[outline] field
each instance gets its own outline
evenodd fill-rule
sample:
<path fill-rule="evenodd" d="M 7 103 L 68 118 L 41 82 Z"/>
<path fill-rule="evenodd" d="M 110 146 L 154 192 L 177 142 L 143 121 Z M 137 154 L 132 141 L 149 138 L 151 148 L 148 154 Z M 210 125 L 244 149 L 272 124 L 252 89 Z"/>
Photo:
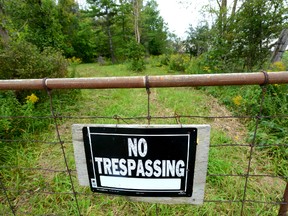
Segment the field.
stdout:
<path fill-rule="evenodd" d="M 60 138 L 64 143 L 61 148 L 53 120 L 47 129 L 25 138 L 26 141 L 13 141 L 18 148 L 10 149 L 10 157 L 6 165 L 1 167 L 1 180 L 7 191 L 7 195 L 17 215 L 77 215 L 79 209 L 82 215 L 236 215 L 240 215 L 244 193 L 244 187 L 246 191 L 244 210 L 244 215 L 276 215 L 280 206 L 272 203 L 281 201 L 286 182 L 278 178 L 273 178 L 269 175 L 277 175 L 275 166 L 265 152 L 254 149 L 249 178 L 245 188 L 247 168 L 251 148 L 240 145 L 247 143 L 249 133 L 244 123 L 237 118 L 220 118 L 234 115 L 228 109 L 215 98 L 208 93 L 207 89 L 199 88 L 161 88 L 151 89 L 150 106 L 151 124 L 210 124 L 212 129 L 211 134 L 211 147 L 209 153 L 208 176 L 205 191 L 205 202 L 202 206 L 154 204 L 128 201 L 125 197 L 110 196 L 92 193 L 89 188 L 78 186 L 71 134 L 71 125 L 81 123 L 110 124 L 147 124 L 148 103 L 146 89 L 118 89 L 96 90 L 81 90 L 77 96 L 77 101 L 68 104 L 64 101 L 54 101 L 57 105 L 56 114 L 62 117 L 58 119 Z M 97 64 L 81 64 L 76 67 L 76 76 L 81 77 L 133 76 L 177 74 L 173 72 L 168 72 L 165 68 L 149 66 L 145 72 L 135 73 L 128 71 L 125 65 L 101 66 Z M 71 184 L 63 158 L 63 149 L 65 150 L 68 164 L 70 168 L 79 206 L 77 207 L 71 188 Z M 0 211 L 7 215 L 12 214 L 4 192 L 0 196 Z M 36 118 L 32 121 L 43 121 L 43 118 Z"/>

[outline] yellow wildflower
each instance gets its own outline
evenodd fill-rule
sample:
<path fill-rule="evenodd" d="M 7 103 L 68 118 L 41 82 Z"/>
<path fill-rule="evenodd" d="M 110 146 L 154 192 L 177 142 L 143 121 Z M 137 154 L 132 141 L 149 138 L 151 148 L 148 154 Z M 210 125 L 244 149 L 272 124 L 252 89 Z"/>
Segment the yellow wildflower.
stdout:
<path fill-rule="evenodd" d="M 26 97 L 27 102 L 32 102 L 30 103 L 34 104 L 39 101 L 39 99 L 33 92 L 31 95 Z"/>
<path fill-rule="evenodd" d="M 204 66 L 203 69 L 205 71 L 209 71 L 210 69 L 210 67 L 206 66 Z"/>
<path fill-rule="evenodd" d="M 232 99 L 234 104 L 238 106 L 240 106 L 243 99 L 242 96 L 239 95 L 237 96 Z"/>
<path fill-rule="evenodd" d="M 274 71 L 285 71 L 286 69 L 286 68 L 283 62 L 279 61 L 278 62 L 274 62 L 271 66 L 273 68 L 270 68 Z"/>
<path fill-rule="evenodd" d="M 68 59 L 68 62 L 71 64 L 80 64 L 82 62 L 81 59 L 73 56 L 73 57 Z"/>

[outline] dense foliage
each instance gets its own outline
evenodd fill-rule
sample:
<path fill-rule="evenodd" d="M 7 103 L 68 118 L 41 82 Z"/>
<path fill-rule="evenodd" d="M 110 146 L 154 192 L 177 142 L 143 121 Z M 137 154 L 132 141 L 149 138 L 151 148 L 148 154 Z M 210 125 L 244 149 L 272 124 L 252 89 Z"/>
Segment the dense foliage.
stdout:
<path fill-rule="evenodd" d="M 24 41 L 18 42 L 12 42 L 2 50 L 0 50 L 0 79 L 13 79 L 36 78 L 42 78 L 47 77 L 54 78 L 58 77 L 59 78 L 67 76 L 67 67 L 68 63 L 64 57 L 61 52 L 57 51 L 50 47 L 46 47 L 41 51 L 34 45 L 28 42 Z"/>
<path fill-rule="evenodd" d="M 112 0 L 88 0 L 86 9 L 80 9 L 75 0 L 31 0 L 27 1 L 11 0 L 1 0 L 0 18 L 2 22 L 0 25 L 8 33 L 11 40 L 18 40 L 30 42 L 38 47 L 41 51 L 48 47 L 52 47 L 62 51 L 66 58 L 76 57 L 79 58 L 84 62 L 92 62 L 101 56 L 111 60 L 114 63 L 120 63 L 127 60 L 126 55 L 127 45 L 132 41 L 139 43 L 145 48 L 145 53 L 149 55 L 159 55 L 165 53 L 167 45 L 168 30 L 157 8 L 157 4 L 155 0 L 148 1 L 144 4 L 138 0 L 132 1 L 124 0 L 120 1 Z M 135 38 L 136 30 L 137 26 L 137 39 Z M 136 20 L 135 11 L 138 11 Z"/>
<path fill-rule="evenodd" d="M 280 0 L 265 1 L 265 0 L 248 0 L 241 2 L 234 0 L 234 6 L 231 10 L 227 5 L 227 1 L 217 8 L 210 8 L 209 12 L 215 17 L 215 21 L 210 28 L 205 22 L 201 24 L 196 28 L 190 27 L 188 32 L 188 37 L 186 41 L 186 46 L 190 54 L 194 56 L 204 55 L 206 65 L 216 72 L 226 72 L 230 70 L 235 72 L 250 71 L 256 71 L 264 68 L 263 64 L 271 58 L 271 50 L 276 47 L 275 41 L 279 36 L 281 31 L 287 27 L 288 10 L 286 1 Z"/>

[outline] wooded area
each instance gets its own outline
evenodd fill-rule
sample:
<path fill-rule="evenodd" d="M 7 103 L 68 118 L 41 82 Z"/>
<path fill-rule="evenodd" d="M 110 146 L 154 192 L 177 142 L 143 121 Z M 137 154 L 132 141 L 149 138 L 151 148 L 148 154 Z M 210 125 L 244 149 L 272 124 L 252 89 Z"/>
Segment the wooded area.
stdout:
<path fill-rule="evenodd" d="M 271 59 L 273 50 L 275 50 L 272 62 L 278 61 L 287 45 L 287 29 L 287 0 L 274 0 L 270 1 L 260 0 L 233 1 L 232 5 L 227 5 L 227 1 L 217 1 L 217 7 L 206 7 L 205 12 L 214 17 L 215 22 L 209 23 L 204 20 L 196 27 L 187 25 L 187 39 L 181 39 L 176 35 L 170 32 L 158 9 L 157 1 L 153 0 L 146 1 L 138 0 L 87 0 L 87 7 L 81 9 L 75 0 L 30 0 L 26 1 L 14 0 L 0 0 L 0 34 L 2 43 L 1 56 L 8 55 L 8 50 L 19 49 L 19 44 L 25 44 L 26 49 L 33 47 L 41 53 L 48 47 L 52 47 L 55 52 L 60 51 L 67 58 L 79 58 L 83 62 L 94 62 L 100 58 L 101 62 L 110 61 L 114 64 L 128 61 L 132 62 L 132 69 L 141 70 L 145 68 L 144 59 L 152 55 L 170 55 L 174 53 L 189 53 L 190 59 L 195 58 L 215 72 L 223 72 L 228 68 L 237 71 L 247 71 L 263 69 L 263 64 Z M 35 74 L 35 78 L 40 77 Z"/>

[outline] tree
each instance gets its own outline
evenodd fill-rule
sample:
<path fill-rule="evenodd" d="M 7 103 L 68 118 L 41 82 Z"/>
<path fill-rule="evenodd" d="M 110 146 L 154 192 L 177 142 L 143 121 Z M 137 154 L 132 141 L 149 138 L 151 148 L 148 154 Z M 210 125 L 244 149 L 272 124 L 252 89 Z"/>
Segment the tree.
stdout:
<path fill-rule="evenodd" d="M 131 0 L 133 5 L 134 28 L 136 42 L 139 43 L 141 42 L 141 38 L 140 27 L 139 28 L 140 23 L 141 11 L 143 5 L 143 1 L 141 0 Z"/>
<path fill-rule="evenodd" d="M 111 28 L 113 24 L 113 18 L 117 15 L 118 11 L 118 5 L 112 0 L 88 0 L 87 2 L 92 5 L 91 6 L 91 13 L 90 11 L 91 16 L 95 17 L 96 18 L 96 22 L 101 23 L 102 23 L 104 28 L 105 28 L 108 38 L 108 40 L 110 55 L 112 62 L 112 63 L 116 63 L 117 59 L 116 61 L 114 46 L 112 35 L 112 31 Z"/>
<path fill-rule="evenodd" d="M 168 31 L 163 19 L 160 15 L 159 11 L 157 8 L 158 6 L 155 0 L 151 0 L 146 3 L 146 4 L 143 9 L 142 16 L 142 36 L 141 43 L 145 46 L 148 53 L 152 55 L 159 55 L 164 53 L 167 46 L 167 39 Z"/>
<path fill-rule="evenodd" d="M 220 10 L 219 11 L 218 22 L 217 22 L 219 26 L 218 28 L 220 29 L 220 33 L 223 34 L 225 32 L 227 19 L 227 0 L 222 0 L 221 3 L 217 0 L 217 2 L 219 6 Z"/>
<path fill-rule="evenodd" d="M 263 64 L 270 56 L 271 48 L 276 45 L 271 42 L 277 38 L 287 20 L 287 9 L 284 4 L 283 0 L 273 0 L 269 1 L 261 0 L 250 0 L 244 2 L 240 10 L 237 14 L 236 22 L 237 30 L 238 34 L 236 34 L 234 46 L 236 55 L 244 59 L 244 65 L 248 70 L 252 70 L 254 66 L 259 66 Z"/>
<path fill-rule="evenodd" d="M 43 50 L 44 48 L 49 46 L 61 49 L 64 43 L 64 37 L 61 30 L 61 25 L 58 18 L 58 13 L 55 1 L 53 0 L 31 0 L 23 1 L 15 0 L 6 1 L 6 11 L 10 18 L 14 29 L 14 33 L 17 37 L 32 43 L 38 47 Z"/>
<path fill-rule="evenodd" d="M 92 62 L 95 60 L 96 54 L 96 46 L 95 29 L 93 29 L 93 20 L 84 13 L 82 12 L 77 16 L 78 22 L 77 31 L 74 33 L 72 42 L 72 46 L 74 51 L 73 55 L 77 57 L 82 59 L 83 62 Z"/>
<path fill-rule="evenodd" d="M 4 11 L 4 3 L 0 1 L 0 37 L 1 41 L 0 39 L 0 44 L 7 45 L 9 38 L 8 32 L 5 27 L 7 17 L 6 19 L 6 17 Z"/>
<path fill-rule="evenodd" d="M 79 7 L 77 3 L 73 0 L 58 0 L 57 8 L 58 12 L 58 14 L 57 14 L 59 22 L 61 26 L 61 30 L 63 37 L 63 41 L 64 41 L 62 49 L 64 50 L 64 53 L 66 57 L 70 57 L 77 56 L 77 52 L 72 44 L 77 43 L 78 38 L 77 36 L 77 32 L 80 31 L 79 27 L 80 16 Z"/>
<path fill-rule="evenodd" d="M 190 54 L 190 58 L 193 56 L 199 56 L 204 53 L 208 51 L 210 39 L 210 30 L 207 22 L 205 22 L 203 23 L 194 29 L 191 24 L 187 32 L 188 36 L 185 42 L 186 49 L 189 53 Z"/>
<path fill-rule="evenodd" d="M 259 68 L 270 56 L 271 49 L 276 45 L 272 43 L 278 36 L 281 31 L 287 24 L 287 8 L 285 5 L 283 0 L 273 0 L 269 1 L 261 0 L 245 0 L 239 8 L 237 5 L 238 1 L 234 0 L 233 4 L 232 11 L 220 12 L 225 9 L 226 1 L 219 2 L 219 9 L 217 18 L 211 30 L 212 39 L 213 38 L 210 51 L 212 58 L 208 60 L 217 64 L 223 64 L 223 66 L 231 64 L 238 67 L 242 66 L 240 70 L 246 69 L 250 71 L 254 68 Z"/>

